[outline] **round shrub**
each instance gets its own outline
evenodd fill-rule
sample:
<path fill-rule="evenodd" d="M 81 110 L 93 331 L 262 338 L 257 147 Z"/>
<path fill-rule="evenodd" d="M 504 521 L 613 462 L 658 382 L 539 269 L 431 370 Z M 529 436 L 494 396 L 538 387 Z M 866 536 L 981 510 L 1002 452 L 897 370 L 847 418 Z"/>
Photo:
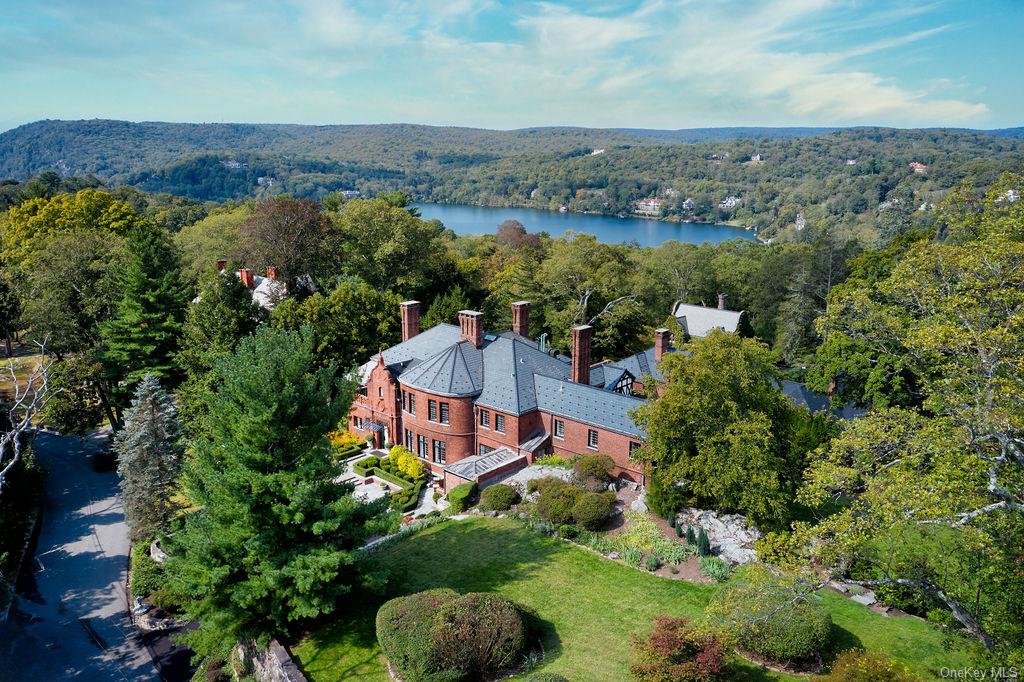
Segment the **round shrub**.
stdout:
<path fill-rule="evenodd" d="M 480 495 L 480 508 L 486 511 L 505 511 L 510 509 L 512 505 L 519 501 L 519 496 L 517 492 L 513 487 L 503 484 L 496 484 L 484 489 Z"/>
<path fill-rule="evenodd" d="M 831 673 L 823 678 L 826 682 L 917 682 L 922 679 L 914 675 L 903 665 L 894 661 L 883 654 L 871 653 L 859 650 L 848 650 L 840 654 L 833 663 Z"/>
<path fill-rule="evenodd" d="M 464 511 L 470 507 L 477 493 L 478 488 L 476 483 L 470 482 L 454 486 L 447 496 L 450 504 L 450 508 L 452 512 L 457 513 Z"/>
<path fill-rule="evenodd" d="M 537 509 L 542 518 L 556 525 L 567 524 L 573 522 L 573 509 L 577 499 L 584 492 L 577 487 L 556 478 L 546 482 L 539 488 L 539 496 L 537 502 Z"/>
<path fill-rule="evenodd" d="M 644 561 L 644 566 L 647 571 L 653 572 L 659 569 L 661 564 L 658 558 L 652 553 L 647 556 Z"/>
<path fill-rule="evenodd" d="M 409 681 L 429 679 L 428 675 L 435 671 L 435 665 L 431 636 L 434 615 L 441 606 L 458 598 L 459 594 L 450 589 L 443 588 L 422 592 L 390 600 L 380 607 L 376 617 L 376 635 L 381 648 L 393 666 Z"/>
<path fill-rule="evenodd" d="M 634 679 L 644 682 L 701 682 L 727 679 L 727 672 L 724 647 L 714 636 L 700 633 L 686 618 L 676 618 L 665 616 L 659 616 L 655 618 L 654 629 L 647 637 L 633 637 L 632 642 L 636 657 L 630 669 Z"/>
<path fill-rule="evenodd" d="M 828 643 L 832 628 L 831 618 L 827 610 L 810 590 L 810 584 L 798 577 L 774 574 L 762 564 L 747 564 L 736 571 L 734 581 L 715 595 L 707 607 L 706 614 L 708 621 L 739 646 L 775 661 L 786 661 L 811 655 L 820 651 Z"/>
<path fill-rule="evenodd" d="M 527 481 L 527 493 L 541 492 L 546 487 L 550 485 L 561 485 L 566 483 L 563 479 L 553 476 L 546 476 L 544 477 L 531 479 Z"/>
<path fill-rule="evenodd" d="M 610 456 L 603 455 L 582 456 L 574 462 L 573 468 L 577 484 L 590 492 L 598 492 L 605 489 L 612 478 L 611 473 L 614 463 Z"/>
<path fill-rule="evenodd" d="M 577 524 L 588 530 L 596 530 L 604 526 L 608 519 L 614 506 L 614 495 L 608 491 L 604 493 L 585 493 L 578 495 L 573 505 L 571 513 L 573 518 Z"/>
<path fill-rule="evenodd" d="M 433 653 L 439 666 L 445 671 L 458 671 L 461 676 L 453 679 L 481 679 L 494 672 L 519 662 L 526 648 L 526 628 L 522 614 L 516 604 L 502 597 L 486 593 L 471 593 L 442 605 L 433 618 L 431 640 Z"/>

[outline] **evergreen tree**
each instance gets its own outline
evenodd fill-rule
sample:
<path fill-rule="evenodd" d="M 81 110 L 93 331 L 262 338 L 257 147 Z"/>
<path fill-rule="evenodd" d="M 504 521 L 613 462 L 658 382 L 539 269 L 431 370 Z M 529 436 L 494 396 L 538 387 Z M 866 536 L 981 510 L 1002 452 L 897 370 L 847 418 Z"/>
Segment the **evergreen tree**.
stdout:
<path fill-rule="evenodd" d="M 167 529 L 172 511 L 171 495 L 179 472 L 182 449 L 179 443 L 180 429 L 173 400 L 154 375 L 148 374 L 139 382 L 131 407 L 125 412 L 125 426 L 115 437 L 114 446 L 119 458 L 118 471 L 121 478 L 121 492 L 125 515 L 133 542 L 151 538 L 157 533 Z"/>
<path fill-rule="evenodd" d="M 151 225 L 141 224 L 130 229 L 127 236 L 125 261 L 116 275 L 120 296 L 114 318 L 100 325 L 101 347 L 100 358 L 116 404 L 124 406 L 133 387 L 149 372 L 159 378 L 174 379 L 179 374 L 174 360 L 185 310 L 186 298 L 177 255 L 165 232 Z"/>
<path fill-rule="evenodd" d="M 383 529 L 386 500 L 367 505 L 352 496 L 352 484 L 336 482 L 339 474 L 326 433 L 334 428 L 349 406 L 355 390 L 354 381 L 338 377 L 333 365 L 319 366 L 314 358 L 312 330 L 287 331 L 265 326 L 239 342 L 234 353 L 215 362 L 216 390 L 206 397 L 206 426 L 192 443 L 182 479 L 188 496 L 199 510 L 186 516 L 168 544 L 171 557 L 166 568 L 173 590 L 182 597 L 188 617 L 201 624 L 186 640 L 199 653 L 222 652 L 241 637 L 261 640 L 282 633 L 290 622 L 334 611 L 355 580 L 354 552 L 368 536 Z"/>
<path fill-rule="evenodd" d="M 457 324 L 458 320 L 458 314 L 461 310 L 470 309 L 472 306 L 461 285 L 457 285 L 444 294 L 435 299 L 427 310 L 422 322 L 422 328 L 428 329 L 441 323 Z"/>
<path fill-rule="evenodd" d="M 214 387 L 215 374 L 211 371 L 216 360 L 232 353 L 239 339 L 252 333 L 266 317 L 264 310 L 252 301 L 250 294 L 237 276 L 211 273 L 201 282 L 199 298 L 189 306 L 182 331 L 180 349 L 177 355 L 178 363 L 185 374 L 185 379 L 177 393 L 180 417 L 185 427 L 191 431 L 198 429 L 203 418 L 205 397 Z"/>
<path fill-rule="evenodd" d="M 692 527 L 688 526 L 685 533 L 687 544 L 692 546 L 696 544 L 696 537 Z"/>
<path fill-rule="evenodd" d="M 709 539 L 703 527 L 701 527 L 697 536 L 697 543 L 698 554 L 702 557 L 706 557 L 711 555 L 711 548 Z"/>

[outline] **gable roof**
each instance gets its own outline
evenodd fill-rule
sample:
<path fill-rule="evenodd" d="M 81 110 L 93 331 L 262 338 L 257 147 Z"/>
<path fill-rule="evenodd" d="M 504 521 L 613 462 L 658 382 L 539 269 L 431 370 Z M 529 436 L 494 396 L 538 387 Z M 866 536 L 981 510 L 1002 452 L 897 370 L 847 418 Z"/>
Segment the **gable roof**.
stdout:
<path fill-rule="evenodd" d="M 743 312 L 695 305 L 678 302 L 673 311 L 673 315 L 685 331 L 692 337 L 705 337 L 714 329 L 718 328 L 728 332 L 735 332 L 738 326 Z"/>
<path fill-rule="evenodd" d="M 655 360 L 655 348 L 652 346 L 646 350 L 626 357 L 613 363 L 614 366 L 620 367 L 628 371 L 640 382 L 644 376 L 651 376 L 658 381 L 663 381 L 664 377 Z"/>
<path fill-rule="evenodd" d="M 630 412 L 645 402 L 641 399 L 632 397 L 591 386 L 537 375 L 535 382 L 537 407 L 542 411 L 640 438 L 646 437 L 643 431 L 630 416 Z"/>
<path fill-rule="evenodd" d="M 813 413 L 829 411 L 837 417 L 844 420 L 850 420 L 863 416 L 867 411 L 858 407 L 852 403 L 847 403 L 846 405 L 833 407 L 828 397 L 810 390 L 805 384 L 788 380 L 782 380 L 780 390 L 794 406 L 804 408 Z"/>

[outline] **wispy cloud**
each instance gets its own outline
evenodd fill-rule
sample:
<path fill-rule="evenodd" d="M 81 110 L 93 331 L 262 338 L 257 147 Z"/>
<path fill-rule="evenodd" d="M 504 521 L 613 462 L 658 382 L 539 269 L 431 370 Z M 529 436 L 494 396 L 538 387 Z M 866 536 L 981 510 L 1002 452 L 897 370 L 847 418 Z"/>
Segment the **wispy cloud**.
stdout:
<path fill-rule="evenodd" d="M 404 120 L 510 127 L 537 124 L 633 125 L 662 126 L 763 124 L 972 124 L 989 116 L 983 85 L 966 81 L 961 73 L 928 72 L 923 78 L 909 78 L 904 65 L 934 60 L 940 43 L 965 28 L 938 11 L 951 0 L 911 1 L 896 5 L 850 0 L 610 0 L 603 4 L 482 0 L 289 0 L 268 4 L 184 1 L 171 11 L 146 2 L 87 8 L 75 0 L 53 0 L 43 11 L 28 3 L 0 28 L 0 75 L 24 85 L 41 82 L 33 74 L 66 81 L 71 110 L 46 112 L 55 117 L 93 110 L 96 115 L 125 115 L 112 100 L 99 107 L 74 91 L 92 83 L 95 93 L 123 89 L 136 98 L 130 111 L 151 110 L 146 118 L 186 118 L 189 105 L 197 111 L 192 117 L 303 121 Z M 17 103 L 0 101 L 0 120 L 18 117 Z M 38 85 L 18 91 L 31 100 Z M 103 80 L 113 72 L 119 82 Z"/>

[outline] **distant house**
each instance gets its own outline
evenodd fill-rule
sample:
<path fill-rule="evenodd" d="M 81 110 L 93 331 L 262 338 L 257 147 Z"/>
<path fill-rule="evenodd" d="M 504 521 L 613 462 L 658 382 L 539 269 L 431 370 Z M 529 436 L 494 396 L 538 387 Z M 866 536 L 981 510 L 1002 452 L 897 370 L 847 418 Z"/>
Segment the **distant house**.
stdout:
<path fill-rule="evenodd" d="M 995 201 L 997 203 L 1014 203 L 1020 200 L 1020 191 L 1016 189 L 1010 189 L 1000 194 Z"/>
<path fill-rule="evenodd" d="M 593 156 L 604 154 L 606 150 L 602 148 L 598 148 L 600 149 L 593 149 L 590 155 Z"/>
<path fill-rule="evenodd" d="M 288 295 L 288 289 L 284 282 L 278 279 L 276 267 L 268 265 L 265 276 L 256 275 L 250 268 L 243 268 L 233 273 L 247 288 L 254 302 L 266 310 L 271 310 Z M 225 274 L 227 261 L 222 259 L 217 261 L 218 272 Z"/>
<path fill-rule="evenodd" d="M 736 332 L 740 324 L 744 311 L 734 311 L 726 309 L 726 294 L 718 294 L 718 308 L 689 304 L 680 301 L 675 304 L 672 314 L 685 332 L 692 338 L 703 338 L 716 328 L 732 333 Z"/>
<path fill-rule="evenodd" d="M 801 211 L 796 217 L 795 222 L 795 227 L 797 231 L 802 231 L 806 226 L 806 220 L 804 215 Z"/>
<path fill-rule="evenodd" d="M 728 196 L 721 201 L 717 206 L 721 209 L 732 209 L 740 205 L 741 201 L 738 197 L 734 196 Z"/>
<path fill-rule="evenodd" d="M 854 158 L 847 158 L 845 161 L 845 165 L 856 165 L 858 162 L 858 160 Z"/>
<path fill-rule="evenodd" d="M 913 172 L 917 174 L 922 174 L 928 172 L 928 166 L 924 164 L 917 162 L 911 162 L 909 165 Z"/>
<path fill-rule="evenodd" d="M 762 154 L 758 153 L 754 153 L 756 154 L 751 155 L 750 160 L 752 162 L 762 162 L 766 159 L 765 158 Z"/>
<path fill-rule="evenodd" d="M 688 197 L 680 204 L 680 208 L 685 211 L 693 211 L 695 204 L 693 198 Z"/>
<path fill-rule="evenodd" d="M 634 204 L 634 212 L 641 215 L 646 215 L 657 216 L 661 215 L 665 202 L 663 199 L 650 197 L 638 200 Z"/>
<path fill-rule="evenodd" d="M 261 176 L 257 178 L 257 182 L 258 186 L 265 187 L 272 187 L 275 183 L 275 178 L 268 176 Z"/>
<path fill-rule="evenodd" d="M 362 193 L 357 190 L 342 190 L 340 193 L 343 199 L 348 200 L 362 197 Z"/>

